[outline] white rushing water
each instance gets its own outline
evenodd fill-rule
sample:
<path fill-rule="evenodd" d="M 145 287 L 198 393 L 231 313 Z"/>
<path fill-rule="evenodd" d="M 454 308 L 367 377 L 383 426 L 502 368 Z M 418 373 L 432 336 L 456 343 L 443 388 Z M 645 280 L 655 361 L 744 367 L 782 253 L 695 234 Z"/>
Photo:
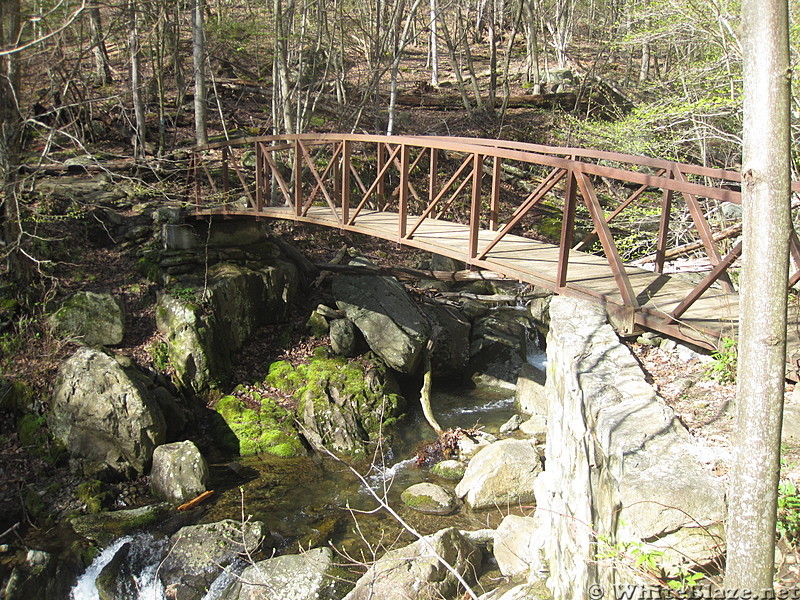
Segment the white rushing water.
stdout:
<path fill-rule="evenodd" d="M 103 569 L 110 563 L 125 544 L 130 544 L 127 563 L 138 575 L 133 576 L 133 587 L 117 600 L 165 600 L 165 591 L 158 577 L 157 571 L 160 564 L 165 543 L 157 541 L 149 534 L 138 534 L 134 536 L 126 536 L 119 539 L 106 548 L 98 555 L 73 587 L 70 596 L 71 600 L 100 600 L 96 582 Z"/>

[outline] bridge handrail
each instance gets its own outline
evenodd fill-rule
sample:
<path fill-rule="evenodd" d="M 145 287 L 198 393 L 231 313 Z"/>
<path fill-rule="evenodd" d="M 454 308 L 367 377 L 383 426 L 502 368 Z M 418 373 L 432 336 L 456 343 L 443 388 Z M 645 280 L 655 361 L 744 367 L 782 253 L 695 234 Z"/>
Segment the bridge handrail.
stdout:
<path fill-rule="evenodd" d="M 330 143 L 346 141 L 355 142 L 401 144 L 436 149 L 477 153 L 483 147 L 485 155 L 564 168 L 568 165 L 557 161 L 566 160 L 572 166 L 585 173 L 693 194 L 708 198 L 740 204 L 739 190 L 713 187 L 690 182 L 676 183 L 674 179 L 668 178 L 649 179 L 652 175 L 633 170 L 583 162 L 577 159 L 582 158 L 628 164 L 662 170 L 673 174 L 676 169 L 684 174 L 714 179 L 739 185 L 743 179 L 738 171 L 712 167 L 708 167 L 644 156 L 590 149 L 541 145 L 532 143 L 465 137 L 452 137 L 409 135 L 390 136 L 371 134 L 320 134 L 308 133 L 290 135 L 239 137 L 195 147 L 194 152 L 259 143 L 288 142 L 296 141 Z M 792 183 L 792 192 L 800 193 L 800 182 L 796 181 Z M 524 152 L 534 156 L 527 159 L 517 152 Z M 547 156 L 555 160 L 547 160 Z"/>
<path fill-rule="evenodd" d="M 232 147 L 254 146 L 256 159 L 256 194 L 252 194 L 235 160 L 232 165 L 256 213 L 261 213 L 266 192 L 265 177 L 271 176 L 296 220 L 315 220 L 308 213 L 316 198 L 324 201 L 340 228 L 360 231 L 356 222 L 365 203 L 373 193 L 385 202 L 384 179 L 389 168 L 398 168 L 400 179 L 393 201 L 399 217 L 396 242 L 413 245 L 416 230 L 425 219 L 450 211 L 454 200 L 471 183 L 472 197 L 468 216 L 455 213 L 449 217 L 469 224 L 469 241 L 462 261 L 489 269 L 487 255 L 565 177 L 566 185 L 555 288 L 560 293 L 585 293 L 581 286 L 566 280 L 571 250 L 586 247 L 599 238 L 622 301 L 605 295 L 603 300 L 639 315 L 641 308 L 608 223 L 645 192 L 663 190 L 655 267 L 657 273 L 663 272 L 674 192 L 682 196 L 712 266 L 711 272 L 670 314 L 657 317 L 668 325 L 676 322 L 710 286 L 719 280 L 725 291 L 734 291 L 727 270 L 741 254 L 741 243 L 722 256 L 698 198 L 741 204 L 741 173 L 729 170 L 703 167 L 667 160 L 603 151 L 474 138 L 448 138 L 436 136 L 392 136 L 361 134 L 306 134 L 246 137 L 214 142 L 196 148 L 193 157 L 196 200 L 200 209 L 199 167 L 204 169 L 211 187 L 218 192 L 203 154 L 222 149 L 223 192 L 228 192 L 228 167 Z M 500 227 L 498 219 L 503 160 L 550 167 L 550 172 Z M 593 176 L 639 185 L 610 215 L 606 214 L 594 187 Z M 379 151 L 374 183 L 365 186 L 351 160 L 352 144 L 376 145 Z M 461 166 L 443 187 L 434 181 L 438 154 L 437 149 L 458 155 Z M 583 198 L 595 229 L 575 246 L 573 236 L 577 193 Z M 428 198 L 416 192 L 410 176 L 426 153 L 430 159 Z M 294 153 L 292 171 L 295 181 L 285 180 L 271 153 L 287 150 Z M 481 188 L 484 172 L 489 173 L 492 186 L 488 219 L 481 215 Z M 416 223 L 407 224 L 410 194 L 427 207 L 414 217 Z M 477 246 L 481 219 L 488 221 L 493 237 L 488 245 Z M 318 166 L 308 149 L 332 145 L 331 155 Z M 351 178 L 361 187 L 362 197 L 357 206 L 350 207 Z M 800 241 L 792 235 L 792 257 L 800 266 Z M 791 277 L 790 286 L 800 281 L 800 270 Z M 419 148 L 421 152 L 410 156 L 409 148 Z M 460 181 L 448 199 L 444 194 Z M 484 159 L 495 157 L 491 169 Z M 303 182 L 304 173 L 314 177 Z M 800 184 L 794 184 L 793 190 L 800 192 Z M 705 177 L 705 183 L 690 180 Z"/>

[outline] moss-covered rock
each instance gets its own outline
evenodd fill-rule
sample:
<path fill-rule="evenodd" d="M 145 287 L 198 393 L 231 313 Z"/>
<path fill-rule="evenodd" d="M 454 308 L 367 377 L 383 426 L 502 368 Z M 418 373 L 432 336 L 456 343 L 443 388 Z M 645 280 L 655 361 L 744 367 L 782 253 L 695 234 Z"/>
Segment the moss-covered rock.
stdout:
<path fill-rule="evenodd" d="M 293 457 L 305 454 L 305 449 L 293 424 L 294 414 L 278 405 L 273 399 L 252 393 L 247 405 L 239 396 L 231 395 L 223 396 L 216 404 L 215 409 L 234 436 L 225 436 L 221 431 L 223 440 L 236 445 L 230 449 L 237 451 L 243 456 L 265 452 L 282 457 Z"/>
<path fill-rule="evenodd" d="M 91 480 L 79 484 L 76 489 L 76 497 L 86 508 L 87 512 L 94 514 L 99 512 L 108 504 L 109 498 L 109 491 L 107 486 L 102 482 L 98 480 Z"/>
<path fill-rule="evenodd" d="M 404 400 L 397 392 L 397 386 L 387 369 L 383 364 L 370 365 L 335 357 L 317 355 L 307 364 L 294 366 L 284 361 L 273 363 L 265 380 L 266 384 L 293 395 L 298 403 L 298 417 L 303 425 L 303 434 L 311 446 L 321 452 L 329 450 L 337 454 L 360 458 L 366 455 L 368 442 L 378 440 L 386 430 L 394 424 L 402 414 Z"/>

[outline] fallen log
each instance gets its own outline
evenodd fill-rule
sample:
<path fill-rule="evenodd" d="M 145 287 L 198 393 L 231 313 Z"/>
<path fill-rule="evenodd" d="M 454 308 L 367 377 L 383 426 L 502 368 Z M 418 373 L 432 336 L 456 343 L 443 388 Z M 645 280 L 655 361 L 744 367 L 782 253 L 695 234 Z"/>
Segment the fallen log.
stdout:
<path fill-rule="evenodd" d="M 181 505 L 176 509 L 179 511 L 185 511 L 193 508 L 200 504 L 206 500 L 214 494 L 214 490 L 209 490 L 201 494 L 188 502 Z"/>
<path fill-rule="evenodd" d="M 422 270 L 403 267 L 389 267 L 355 266 L 326 263 L 314 263 L 314 267 L 321 271 L 328 271 L 347 274 L 385 276 L 393 276 L 399 279 L 408 280 L 433 279 L 442 281 L 457 282 L 464 282 L 484 280 L 498 281 L 507 280 L 513 280 L 499 273 L 488 271 L 472 271 L 468 270 L 452 271 L 440 271 Z"/>
<path fill-rule="evenodd" d="M 704 244 L 701 240 L 689 243 L 667 250 L 664 255 L 664 261 L 671 260 L 703 248 Z M 715 243 L 741 234 L 743 224 L 739 223 L 713 234 L 712 239 Z M 635 265 L 638 265 L 655 262 L 656 258 L 656 254 L 651 254 L 631 262 Z"/>

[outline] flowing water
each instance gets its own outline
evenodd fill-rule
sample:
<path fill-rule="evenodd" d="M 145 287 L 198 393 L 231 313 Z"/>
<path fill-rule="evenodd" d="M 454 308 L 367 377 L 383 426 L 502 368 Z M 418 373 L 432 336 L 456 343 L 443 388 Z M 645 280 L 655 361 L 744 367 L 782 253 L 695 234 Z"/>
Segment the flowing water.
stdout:
<path fill-rule="evenodd" d="M 436 437 L 418 410 L 401 425 L 389 448 L 376 450 L 376 460 L 355 472 L 341 462 L 317 457 L 282 459 L 264 455 L 237 459 L 235 463 L 212 465 L 212 479 L 217 487 L 217 498 L 207 509 L 200 521 L 211 522 L 227 518 L 262 520 L 271 532 L 277 553 L 289 553 L 330 541 L 343 555 L 354 557 L 370 557 L 392 546 L 401 546 L 415 539 L 396 520 L 380 508 L 376 496 L 387 502 L 419 533 L 428 534 L 450 526 L 466 529 L 494 528 L 513 507 L 488 511 L 472 511 L 465 508 L 450 516 L 426 515 L 404 507 L 399 494 L 414 482 L 431 481 L 452 488 L 454 484 L 440 479 L 416 465 L 415 450 L 424 441 L 432 441 Z M 493 434 L 515 413 L 513 390 L 472 389 L 434 389 L 432 401 L 437 419 L 443 428 L 477 426 Z M 99 555 L 73 589 L 73 600 L 98 600 L 95 581 L 101 570 L 126 542 L 135 547 L 157 548 L 152 537 L 135 536 L 119 539 Z M 136 583 L 138 589 L 122 600 L 163 600 L 165 593 L 154 573 L 161 557 L 160 550 L 142 570 Z M 213 600 L 226 585 L 219 581 L 205 598 Z"/>

